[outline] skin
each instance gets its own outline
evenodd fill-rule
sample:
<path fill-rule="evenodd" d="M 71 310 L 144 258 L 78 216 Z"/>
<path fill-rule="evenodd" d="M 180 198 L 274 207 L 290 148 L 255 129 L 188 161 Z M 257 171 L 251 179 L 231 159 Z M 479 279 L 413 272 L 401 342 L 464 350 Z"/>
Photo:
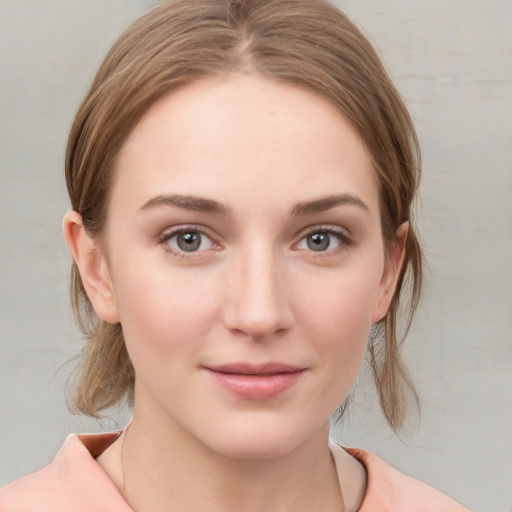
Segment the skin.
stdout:
<path fill-rule="evenodd" d="M 97 315 L 110 322 L 121 322 L 127 346 L 136 371 L 135 405 L 132 423 L 126 433 L 97 460 L 134 508 L 158 511 L 173 503 L 173 510 L 341 510 L 357 510 L 365 493 L 365 472 L 348 454 L 342 464 L 341 492 L 327 445 L 330 416 L 348 392 L 362 363 L 371 324 L 383 318 L 391 301 L 403 255 L 398 243 L 386 255 L 381 232 L 378 182 L 366 150 L 353 128 L 329 102 L 310 91 L 255 76 L 237 76 L 199 82 L 165 96 L 151 107 L 122 147 L 110 198 L 107 225 L 101 244 L 87 237 L 78 214 L 71 211 L 64 220 L 64 232 Z M 246 398 L 223 386 L 214 367 L 241 362 L 253 364 L 283 363 L 299 370 L 291 386 L 269 398 Z M 186 237 L 201 241 L 194 251 L 185 243 Z M 408 228 L 403 225 L 397 234 L 403 242 Z"/>

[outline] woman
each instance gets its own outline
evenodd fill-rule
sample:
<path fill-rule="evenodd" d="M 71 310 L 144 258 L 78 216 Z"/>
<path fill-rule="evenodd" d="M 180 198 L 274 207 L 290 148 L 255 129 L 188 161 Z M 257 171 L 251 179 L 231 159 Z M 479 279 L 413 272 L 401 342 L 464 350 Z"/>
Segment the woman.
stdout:
<path fill-rule="evenodd" d="M 133 420 L 123 433 L 70 437 L 50 466 L 7 487 L 0 495 L 1 510 L 335 510 L 465 510 L 442 494 L 399 473 L 369 453 L 329 445 L 329 418 L 349 392 L 368 347 L 383 413 L 396 431 L 404 421 L 404 388 L 414 390 L 398 353 L 396 321 L 405 275 L 411 279 L 410 315 L 417 304 L 421 280 L 421 256 L 410 213 L 419 178 L 419 151 L 409 115 L 370 44 L 342 13 L 320 0 L 184 1 L 164 2 L 130 27 L 107 55 L 75 119 L 68 143 L 66 177 L 73 210 L 64 218 L 64 232 L 73 257 L 73 300 L 79 323 L 87 337 L 75 407 L 94 417 L 126 396 L 133 405 Z M 366 343 L 372 326 L 372 344 Z"/>

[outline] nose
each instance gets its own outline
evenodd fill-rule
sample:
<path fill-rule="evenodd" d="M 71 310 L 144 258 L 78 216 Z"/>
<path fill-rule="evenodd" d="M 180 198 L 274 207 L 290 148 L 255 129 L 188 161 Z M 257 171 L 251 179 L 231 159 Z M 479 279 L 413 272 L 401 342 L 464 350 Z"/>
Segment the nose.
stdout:
<path fill-rule="evenodd" d="M 289 288 L 286 284 L 286 273 L 282 262 L 279 257 L 275 255 L 271 248 L 260 248 L 253 247 L 243 251 L 235 257 L 228 274 L 225 290 L 225 299 L 223 309 L 224 323 L 229 330 L 256 340 L 263 340 L 288 331 L 293 323 L 293 315 Z"/>

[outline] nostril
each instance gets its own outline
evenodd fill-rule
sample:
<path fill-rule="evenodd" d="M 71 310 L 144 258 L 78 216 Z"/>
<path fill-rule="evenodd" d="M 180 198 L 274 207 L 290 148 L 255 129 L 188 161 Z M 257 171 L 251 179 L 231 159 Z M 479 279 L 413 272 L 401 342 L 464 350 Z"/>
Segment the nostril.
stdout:
<path fill-rule="evenodd" d="M 230 269 L 229 281 L 226 282 L 225 293 L 222 304 L 225 324 L 227 328 L 239 335 L 242 334 L 256 340 L 262 340 L 285 333 L 293 323 L 293 317 L 291 310 L 289 288 L 286 284 L 286 273 L 279 265 L 272 248 L 268 250 L 263 250 L 261 243 L 246 247 L 243 252 L 239 253 L 235 266 Z"/>
<path fill-rule="evenodd" d="M 247 336 L 255 340 L 261 341 L 271 337 L 283 335 L 291 326 L 291 316 L 288 311 L 289 308 L 285 301 L 276 301 L 272 304 L 268 303 L 263 307 L 256 307 L 248 301 L 245 302 L 238 300 L 225 306 L 225 324 L 231 330 L 241 335 Z"/>

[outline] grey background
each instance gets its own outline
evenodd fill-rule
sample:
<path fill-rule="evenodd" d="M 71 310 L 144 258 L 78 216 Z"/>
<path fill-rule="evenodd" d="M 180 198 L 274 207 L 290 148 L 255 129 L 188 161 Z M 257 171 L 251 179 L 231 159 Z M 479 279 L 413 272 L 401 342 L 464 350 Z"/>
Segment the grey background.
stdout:
<path fill-rule="evenodd" d="M 435 486 L 476 511 L 512 511 L 512 200 L 512 0 L 341 0 L 337 3 L 360 25 L 379 50 L 413 114 L 422 143 L 424 166 L 419 221 L 429 266 L 423 299 L 404 351 L 420 392 L 423 405 L 421 423 L 414 418 L 399 440 L 386 428 L 365 375 L 360 378 L 350 412 L 332 432 L 346 445 L 370 449 L 400 469 Z M 68 414 L 65 404 L 65 386 L 81 341 L 72 321 L 67 298 L 69 257 L 61 233 L 61 219 L 68 207 L 62 171 L 66 135 L 76 109 L 109 45 L 128 23 L 153 4 L 152 0 L 0 0 L 0 486 L 49 462 L 69 432 L 104 430 L 122 427 L 125 420 L 121 414 L 99 423 Z"/>

